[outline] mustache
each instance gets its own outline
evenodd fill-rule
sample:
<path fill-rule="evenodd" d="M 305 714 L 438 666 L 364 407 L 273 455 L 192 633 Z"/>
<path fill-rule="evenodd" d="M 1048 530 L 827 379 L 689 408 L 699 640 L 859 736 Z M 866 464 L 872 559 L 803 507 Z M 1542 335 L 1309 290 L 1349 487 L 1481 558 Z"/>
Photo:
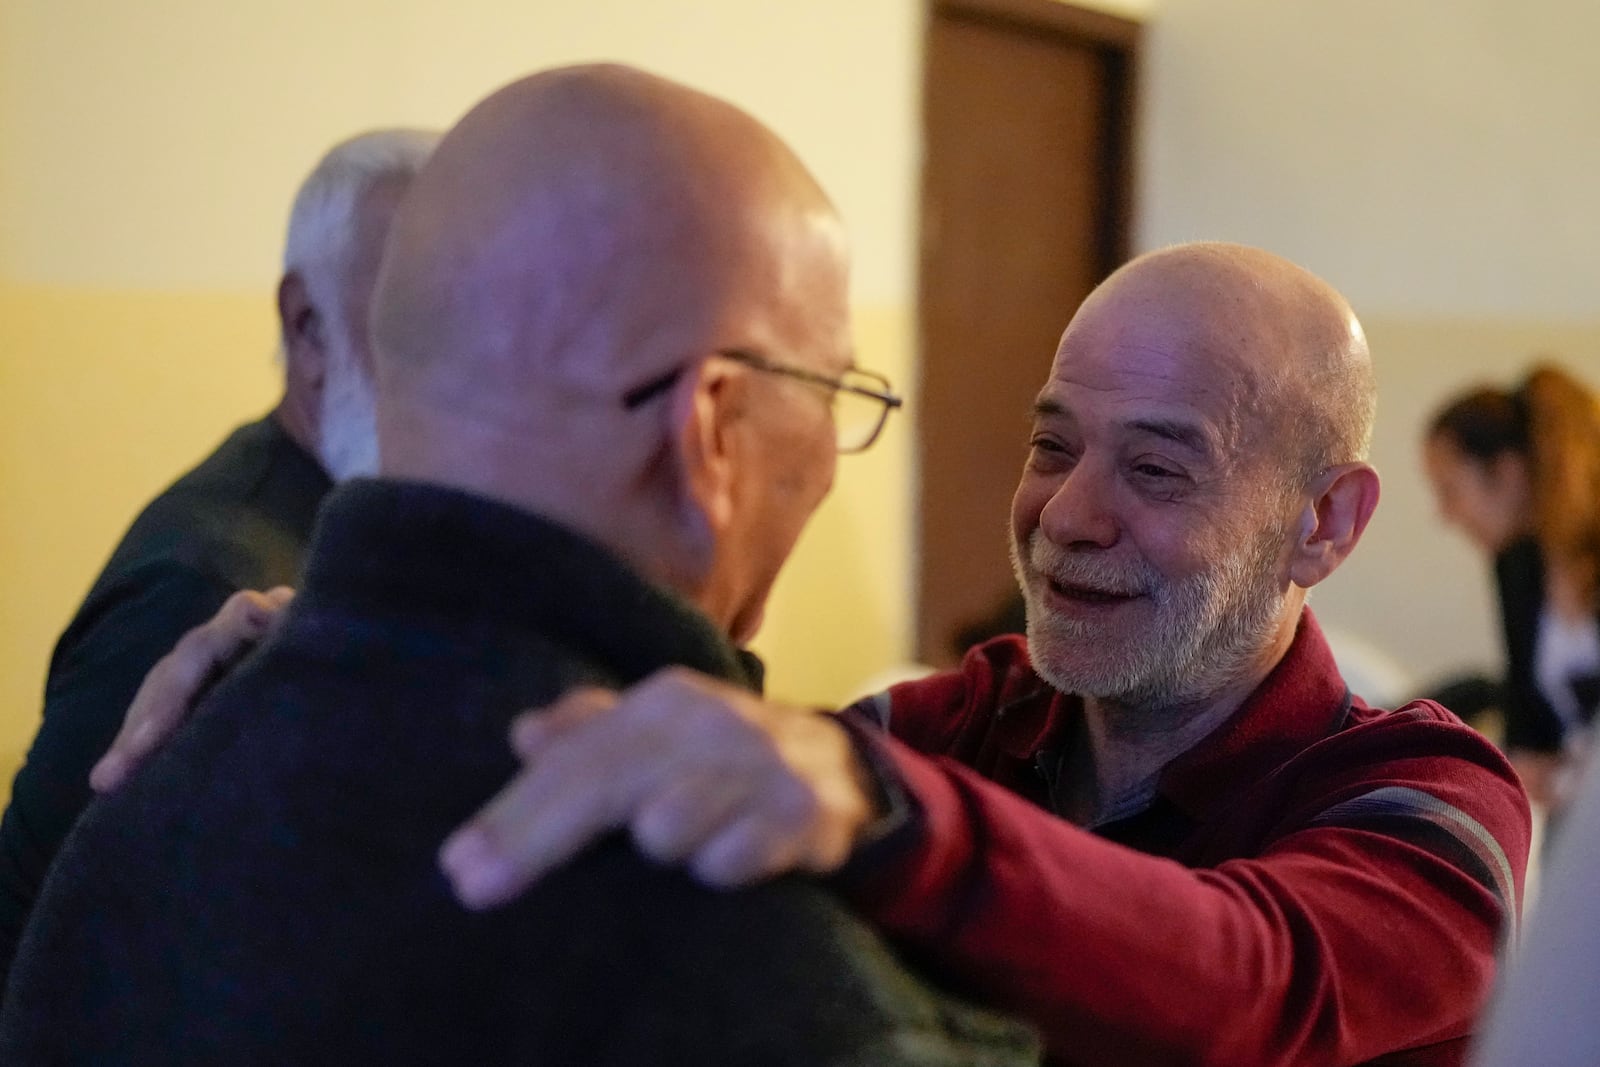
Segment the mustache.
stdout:
<path fill-rule="evenodd" d="M 1159 592 L 1163 586 L 1162 577 L 1148 564 L 1138 560 L 1120 563 L 1109 560 L 1098 554 L 1083 554 L 1067 552 L 1042 536 L 1037 529 L 1029 536 L 1026 552 L 1029 570 L 1060 585 L 1082 588 L 1117 596 L 1143 596 Z"/>

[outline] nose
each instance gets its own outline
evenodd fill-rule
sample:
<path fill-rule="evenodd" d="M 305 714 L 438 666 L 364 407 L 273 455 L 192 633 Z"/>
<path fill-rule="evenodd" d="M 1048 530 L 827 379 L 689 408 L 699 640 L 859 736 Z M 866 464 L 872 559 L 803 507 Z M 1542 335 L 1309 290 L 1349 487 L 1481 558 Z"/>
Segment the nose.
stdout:
<path fill-rule="evenodd" d="M 1121 529 L 1112 505 L 1109 475 L 1085 461 L 1080 461 L 1059 483 L 1041 511 L 1039 525 L 1041 532 L 1053 543 L 1062 548 L 1109 548 L 1117 542 Z"/>

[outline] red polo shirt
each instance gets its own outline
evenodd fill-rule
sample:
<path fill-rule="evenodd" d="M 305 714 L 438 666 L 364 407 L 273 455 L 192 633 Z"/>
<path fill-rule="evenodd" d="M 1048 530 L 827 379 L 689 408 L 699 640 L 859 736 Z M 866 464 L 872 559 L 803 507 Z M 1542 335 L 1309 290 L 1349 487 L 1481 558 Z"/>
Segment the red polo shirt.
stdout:
<path fill-rule="evenodd" d="M 1091 833 L 1050 812 L 1050 778 L 1078 732 L 1082 702 L 1052 690 L 1033 673 L 1021 638 L 999 638 L 969 652 L 958 670 L 897 686 L 851 710 L 886 723 L 893 738 L 865 729 L 879 763 L 908 796 L 912 815 L 849 894 L 908 954 L 978 999 L 1024 1016 L 1041 1029 L 1052 1063 L 1269 1065 L 1462 1063 L 1475 1017 L 1489 989 L 1499 943 L 1514 931 L 1529 843 L 1528 803 L 1508 763 L 1482 737 L 1430 701 L 1384 712 L 1350 697 L 1317 624 L 1307 611 L 1285 658 L 1226 724 L 1164 769 L 1150 808 Z"/>

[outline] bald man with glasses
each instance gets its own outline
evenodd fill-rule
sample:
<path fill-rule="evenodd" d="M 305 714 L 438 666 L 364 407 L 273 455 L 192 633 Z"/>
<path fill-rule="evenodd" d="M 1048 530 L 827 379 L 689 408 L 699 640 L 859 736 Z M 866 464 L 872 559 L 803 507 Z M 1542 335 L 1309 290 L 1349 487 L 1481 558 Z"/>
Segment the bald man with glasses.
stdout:
<path fill-rule="evenodd" d="M 300 590 L 278 629 L 141 769 L 91 807 L 63 849 L 24 937 L 0 1023 L 0 1060 L 8 1064 L 289 1063 L 627 1065 L 930 1065 L 1002 1067 L 1038 1061 L 1029 1029 L 946 997 L 906 970 L 872 929 L 816 884 L 793 878 L 748 894 L 722 895 L 612 839 L 516 905 L 484 913 L 461 908 L 436 861 L 441 840 L 518 770 L 506 734 L 520 708 L 687 668 L 755 690 L 760 668 L 739 646 L 755 632 L 773 579 L 834 477 L 837 453 L 869 446 L 898 400 L 882 379 L 853 367 L 841 224 L 813 177 L 772 133 L 729 104 L 635 70 L 602 66 L 554 70 L 516 82 L 479 104 L 446 136 L 400 207 L 372 301 L 381 477 L 341 486 L 322 511 Z M 788 722 L 796 749 L 835 763 L 859 740 L 837 717 L 816 713 Z M 838 832 L 816 842 L 817 864 L 837 865 L 877 813 L 873 800 L 840 795 Z M 606 776 L 648 778 L 659 769 L 629 760 L 602 769 Z M 114 760 L 95 773 L 104 788 L 127 770 Z M 772 796 L 774 818 L 793 798 Z"/>

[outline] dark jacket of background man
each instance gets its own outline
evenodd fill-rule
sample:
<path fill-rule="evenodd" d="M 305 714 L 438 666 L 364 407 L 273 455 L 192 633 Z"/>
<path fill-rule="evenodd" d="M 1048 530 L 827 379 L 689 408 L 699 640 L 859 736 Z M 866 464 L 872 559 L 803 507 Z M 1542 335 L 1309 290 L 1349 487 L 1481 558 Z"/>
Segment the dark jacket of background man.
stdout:
<path fill-rule="evenodd" d="M 133 523 L 55 648 L 46 685 L 42 726 L 12 787 L 11 801 L 0 824 L 0 987 L 48 867 L 66 835 L 90 799 L 89 770 L 110 744 L 147 670 L 187 631 L 211 617 L 232 592 L 294 583 L 306 548 L 316 508 L 332 484 L 320 465 L 269 417 L 236 429 L 213 454 L 154 499 Z"/>

